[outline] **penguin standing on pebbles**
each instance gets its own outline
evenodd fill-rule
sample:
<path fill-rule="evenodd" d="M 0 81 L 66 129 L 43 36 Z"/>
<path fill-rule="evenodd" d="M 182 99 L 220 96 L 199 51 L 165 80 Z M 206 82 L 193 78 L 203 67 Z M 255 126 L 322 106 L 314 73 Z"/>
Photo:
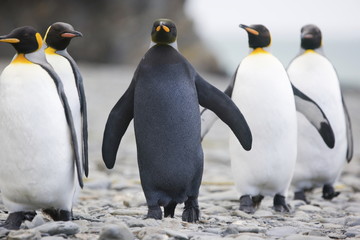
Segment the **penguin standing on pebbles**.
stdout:
<path fill-rule="evenodd" d="M 252 138 L 250 130 L 242 114 L 229 97 L 205 81 L 179 52 L 176 45 L 177 31 L 174 22 L 168 19 L 159 19 L 154 22 L 151 33 L 152 45 L 139 64 L 129 87 L 111 111 L 106 124 L 103 141 L 102 151 L 104 162 L 108 168 L 113 168 L 121 139 L 132 119 L 134 119 L 135 136 L 137 145 L 138 163 L 142 187 L 145 195 L 148 207 L 148 218 L 162 219 L 162 212 L 160 206 L 164 206 L 164 215 L 173 217 L 176 205 L 185 202 L 185 208 L 182 215 L 183 221 L 194 222 L 199 220 L 198 194 L 203 172 L 203 153 L 201 145 L 199 104 L 215 112 L 233 131 L 246 152 L 252 148 Z"/>
<path fill-rule="evenodd" d="M 64 90 L 70 106 L 75 125 L 79 148 L 82 149 L 82 159 L 85 175 L 88 176 L 88 140 L 87 117 L 87 110 L 85 93 L 83 84 L 83 80 L 78 67 L 75 61 L 68 53 L 67 48 L 73 38 L 78 37 L 82 37 L 81 33 L 77 31 L 69 24 L 61 22 L 56 22 L 49 27 L 45 35 L 44 40 L 47 46 L 45 50 L 47 61 L 51 64 L 55 71 L 59 76 L 64 86 Z"/>
<path fill-rule="evenodd" d="M 301 52 L 290 64 L 287 70 L 290 80 L 297 88 L 306 94 L 317 102 L 326 114 L 334 132 L 336 141 L 333 149 L 326 146 L 309 122 L 301 113 L 297 113 L 298 123 L 298 144 L 297 161 L 292 184 L 295 188 L 295 199 L 299 199 L 308 202 L 305 195 L 305 191 L 317 187 L 323 187 L 323 198 L 330 200 L 340 194 L 334 191 L 333 185 L 338 178 L 346 162 L 350 162 L 353 155 L 353 144 L 350 120 L 344 100 L 342 96 L 336 71 L 331 63 L 322 53 L 322 35 L 320 29 L 316 26 L 311 24 L 304 26 L 301 30 Z"/>
<path fill-rule="evenodd" d="M 263 48 L 270 46 L 271 40 L 269 29 L 262 25 L 239 25 L 248 33 L 249 45 L 252 50 L 250 54 L 242 60 L 228 89 L 225 91 L 242 111 L 246 117 L 253 136 L 253 145 L 251 151 L 244 151 L 239 147 L 235 137 L 231 133 L 229 145 L 233 173 L 237 188 L 240 194 L 240 210 L 250 213 L 254 213 L 264 196 L 273 196 L 274 211 L 289 212 L 289 207 L 285 200 L 295 167 L 297 148 L 297 138 L 296 111 L 295 106 L 306 112 L 309 108 L 318 114 L 314 116 L 310 116 L 312 123 L 318 127 L 318 131 L 330 145 L 334 142 L 331 128 L 324 114 L 318 105 L 291 85 L 286 72 L 280 61 Z"/>
<path fill-rule="evenodd" d="M 1 151 L 0 166 L 0 187 L 4 205 L 10 213 L 5 222 L 2 226 L 9 229 L 18 229 L 24 219 L 31 220 L 36 214 L 35 210 L 42 209 L 49 214 L 55 220 L 67 221 L 72 219 L 72 205 L 78 184 L 83 187 L 82 176 L 83 168 L 80 159 L 75 128 L 70 108 L 60 79 L 46 60 L 43 48 L 41 35 L 31 27 L 22 27 L 14 30 L 8 35 L 0 36 L 0 41 L 12 44 L 17 53 L 10 64 L 5 68 L 0 77 L 0 147 Z"/>

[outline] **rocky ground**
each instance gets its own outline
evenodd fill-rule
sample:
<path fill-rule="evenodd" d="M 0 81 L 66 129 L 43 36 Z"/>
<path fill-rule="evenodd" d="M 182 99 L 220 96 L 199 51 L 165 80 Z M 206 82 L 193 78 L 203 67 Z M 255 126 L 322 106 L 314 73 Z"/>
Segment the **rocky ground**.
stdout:
<path fill-rule="evenodd" d="M 15 239 L 141 239 L 145 240 L 188 239 L 196 240 L 207 239 L 322 239 L 360 239 L 360 159 L 358 135 L 355 135 L 355 158 L 345 169 L 339 181 L 336 185 L 336 190 L 342 193 L 332 201 L 326 201 L 321 198 L 321 189 L 316 189 L 309 195 L 310 205 L 306 205 L 302 202 L 292 200 L 293 196 L 290 190 L 288 201 L 291 206 L 291 213 L 277 213 L 272 210 L 272 199 L 268 197 L 264 199 L 258 211 L 252 216 L 238 210 L 239 204 L 238 195 L 235 191 L 230 169 L 230 161 L 228 151 L 228 127 L 219 120 L 203 142 L 205 157 L 205 166 L 199 201 L 201 212 L 201 219 L 199 223 L 193 224 L 181 221 L 182 206 L 178 205 L 174 218 L 167 218 L 162 220 L 144 219 L 147 209 L 144 196 L 140 185 L 137 165 L 134 132 L 131 124 L 121 143 L 115 168 L 111 170 L 106 169 L 101 158 L 101 144 L 103 130 L 109 111 L 125 90 L 131 79 L 134 67 L 118 67 L 91 65 L 81 65 L 84 77 L 89 109 L 90 165 L 90 176 L 85 181 L 85 187 L 80 193 L 78 202 L 74 208 L 75 220 L 67 223 L 61 222 L 57 223 L 50 221 L 40 213 L 32 222 L 25 222 L 19 231 L 8 231 L 0 228 L 0 238 Z M 360 89 L 345 88 L 344 93 L 351 115 L 355 134 L 360 132 L 360 115 L 358 109 L 360 101 Z M 228 82 L 204 75 L 208 80 L 223 90 Z M 7 214 L 0 200 L 0 221 L 5 221 Z"/>

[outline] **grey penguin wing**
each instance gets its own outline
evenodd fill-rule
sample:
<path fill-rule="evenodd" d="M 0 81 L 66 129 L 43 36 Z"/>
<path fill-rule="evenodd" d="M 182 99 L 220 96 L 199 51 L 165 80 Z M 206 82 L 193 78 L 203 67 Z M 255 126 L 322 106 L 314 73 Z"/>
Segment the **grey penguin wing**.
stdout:
<path fill-rule="evenodd" d="M 331 126 L 325 114 L 316 102 L 303 93 L 292 84 L 291 83 L 293 91 L 295 100 L 296 110 L 304 115 L 309 121 L 317 130 L 321 136 L 327 146 L 332 149 L 335 144 L 335 137 Z"/>
<path fill-rule="evenodd" d="M 230 98 L 225 94 L 210 84 L 205 81 L 198 73 L 195 78 L 195 82 L 198 95 L 199 103 L 202 106 L 209 109 L 215 113 L 221 120 L 227 124 L 234 133 L 245 150 L 250 150 L 252 146 L 252 135 L 249 127 L 244 117 L 240 111 Z"/>
<path fill-rule="evenodd" d="M 87 178 L 89 172 L 88 161 L 88 129 L 87 110 L 87 106 L 85 93 L 82 76 L 76 63 L 74 60 L 68 53 L 66 49 L 61 51 L 57 51 L 58 54 L 61 55 L 66 58 L 69 62 L 73 71 L 73 72 L 78 93 L 80 102 L 80 107 L 82 119 L 82 126 L 83 152 L 83 167 L 85 175 Z"/>
<path fill-rule="evenodd" d="M 57 74 L 55 72 L 49 64 L 49 66 L 41 64 L 40 65 L 41 67 L 47 71 L 54 81 L 55 84 L 60 98 L 63 105 L 66 118 L 68 125 L 70 129 L 72 145 L 75 158 L 75 163 L 77 171 L 78 181 L 81 188 L 83 188 L 82 172 L 81 169 L 82 169 L 80 161 L 79 148 L 78 144 L 77 139 L 74 122 L 72 116 L 71 109 L 64 91 L 63 85 Z"/>
<path fill-rule="evenodd" d="M 213 112 L 206 108 L 204 108 L 201 112 L 201 141 L 209 131 L 213 125 L 217 120 L 218 119 L 217 115 Z M 231 98 L 236 77 L 238 68 L 237 69 L 231 79 L 227 89 L 223 92 Z"/>
<path fill-rule="evenodd" d="M 344 99 L 342 96 L 343 109 L 344 109 L 346 125 L 347 146 L 347 151 L 346 158 L 348 163 L 350 162 L 353 156 L 353 150 L 354 152 L 353 145 L 353 139 L 351 122 L 348 110 L 345 103 Z"/>
<path fill-rule="evenodd" d="M 116 104 L 111 111 L 107 120 L 103 137 L 102 150 L 103 161 L 108 169 L 113 168 L 116 160 L 116 155 L 122 138 L 127 129 L 128 126 L 134 116 L 134 97 L 135 81 L 133 80 L 127 90 Z"/>

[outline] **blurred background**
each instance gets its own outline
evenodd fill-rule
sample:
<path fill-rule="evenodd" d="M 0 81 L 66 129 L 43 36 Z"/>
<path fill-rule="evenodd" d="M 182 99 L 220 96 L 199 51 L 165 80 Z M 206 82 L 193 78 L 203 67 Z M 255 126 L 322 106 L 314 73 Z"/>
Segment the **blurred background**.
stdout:
<path fill-rule="evenodd" d="M 171 18 L 176 22 L 179 34 L 178 43 L 180 51 L 199 69 L 209 72 L 228 76 L 232 74 L 243 57 L 248 54 L 247 37 L 246 32 L 238 27 L 239 23 L 248 24 L 265 24 L 272 33 L 272 41 L 271 52 L 281 60 L 285 67 L 299 51 L 300 35 L 300 28 L 304 25 L 310 23 L 318 25 L 323 33 L 323 43 L 326 54 L 334 64 L 340 76 L 342 83 L 348 85 L 358 85 L 360 81 L 359 61 L 360 49 L 360 17 L 358 13 L 360 6 L 360 2 L 356 0 L 297 0 L 293 1 L 279 0 L 260 0 L 254 1 L 232 0 L 105 0 L 98 1 L 80 0 L 39 0 L 35 1 L 21 0 L 2 0 L 0 4 L 0 35 L 6 34 L 16 27 L 27 25 L 33 26 L 44 35 L 49 25 L 57 21 L 64 21 L 72 24 L 76 30 L 81 31 L 84 35 L 83 39 L 71 41 L 70 52 L 77 61 L 110 64 L 123 64 L 132 65 L 137 64 L 149 46 L 149 41 L 150 30 L 154 19 L 162 17 Z M 0 48 L 0 58 L 10 58 L 14 53 L 13 49 L 1 43 Z"/>

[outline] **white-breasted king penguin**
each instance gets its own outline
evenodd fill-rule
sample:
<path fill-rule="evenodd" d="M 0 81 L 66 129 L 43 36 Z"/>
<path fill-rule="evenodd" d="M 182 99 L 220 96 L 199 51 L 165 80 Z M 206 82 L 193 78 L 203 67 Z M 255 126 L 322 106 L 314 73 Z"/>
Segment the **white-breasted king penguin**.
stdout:
<path fill-rule="evenodd" d="M 332 130 L 324 114 L 316 103 L 292 86 L 285 70 L 279 60 L 263 48 L 270 46 L 271 40 L 270 32 L 264 25 L 254 25 L 250 26 L 239 25 L 248 32 L 249 46 L 253 51 L 241 61 L 228 88 L 225 93 L 229 95 L 245 115 L 253 135 L 253 146 L 251 151 L 243 151 L 240 147 L 231 133 L 229 145 L 233 173 L 237 188 L 240 194 L 240 209 L 248 213 L 253 213 L 265 195 L 269 195 L 274 197 L 273 203 L 275 211 L 289 211 L 289 207 L 286 203 L 285 199 L 292 177 L 296 160 L 297 133 L 295 104 L 304 111 L 305 105 L 318 114 L 310 117 L 310 121 L 315 125 L 327 144 L 332 145 L 334 141 Z"/>
<path fill-rule="evenodd" d="M 55 220 L 71 220 L 74 195 L 78 186 L 83 186 L 82 175 L 82 166 L 80 159 L 75 129 L 70 108 L 60 79 L 46 59 L 42 45 L 41 35 L 31 27 L 22 27 L 14 30 L 8 35 L 0 36 L 0 42 L 6 42 L 12 44 L 17 53 L 10 64 L 4 69 L 0 77 L 0 145 L 1 151 L 0 166 L 0 187 L 4 204 L 10 213 L 3 226 L 10 229 L 18 229 L 23 220 L 33 218 L 36 214 L 35 210 L 42 209 Z"/>
<path fill-rule="evenodd" d="M 198 195 L 203 171 L 203 153 L 201 145 L 199 104 L 215 112 L 233 130 L 245 150 L 250 150 L 252 145 L 252 138 L 250 130 L 242 114 L 229 97 L 208 83 L 197 73 L 193 67 L 179 52 L 176 47 L 177 31 L 174 22 L 168 19 L 157 19 L 153 25 L 151 35 L 152 43 L 150 48 L 140 62 L 135 72 L 129 87 L 111 111 L 108 118 L 105 129 L 102 148 L 103 160 L 108 168 L 112 168 L 115 163 L 117 151 L 122 137 L 132 119 L 134 119 L 134 124 L 138 158 L 138 163 L 142 187 L 145 195 L 148 207 L 148 218 L 162 219 L 162 212 L 160 206 L 164 206 L 164 215 L 173 217 L 176 205 L 185 202 L 185 208 L 182 215 L 184 221 L 193 222 L 199 219 Z"/>
<path fill-rule="evenodd" d="M 74 30 L 73 26 L 67 23 L 61 22 L 57 22 L 48 27 L 44 40 L 47 46 L 45 52 L 47 60 L 52 66 L 60 78 L 63 84 L 65 93 L 67 97 L 72 113 L 78 139 L 78 144 L 82 152 L 82 160 L 84 167 L 85 175 L 88 176 L 88 140 L 87 117 L 87 111 L 86 100 L 82 76 L 76 63 L 67 50 L 67 48 L 73 38 L 78 37 L 82 37 L 82 33 Z"/>
<path fill-rule="evenodd" d="M 335 145 L 331 148 L 327 147 L 302 113 L 297 113 L 298 123 L 298 146 L 297 161 L 292 184 L 295 188 L 295 199 L 300 199 L 308 202 L 303 191 L 317 187 L 323 187 L 323 198 L 329 200 L 337 196 L 339 193 L 334 191 L 333 185 L 340 175 L 346 161 L 350 162 L 353 154 L 353 144 L 350 120 L 341 92 L 336 71 L 331 63 L 322 53 L 322 35 L 320 30 L 316 25 L 309 24 L 301 28 L 301 52 L 290 64 L 287 70 L 290 80 L 294 86 L 316 101 L 325 113 L 332 127 L 335 137 Z"/>

